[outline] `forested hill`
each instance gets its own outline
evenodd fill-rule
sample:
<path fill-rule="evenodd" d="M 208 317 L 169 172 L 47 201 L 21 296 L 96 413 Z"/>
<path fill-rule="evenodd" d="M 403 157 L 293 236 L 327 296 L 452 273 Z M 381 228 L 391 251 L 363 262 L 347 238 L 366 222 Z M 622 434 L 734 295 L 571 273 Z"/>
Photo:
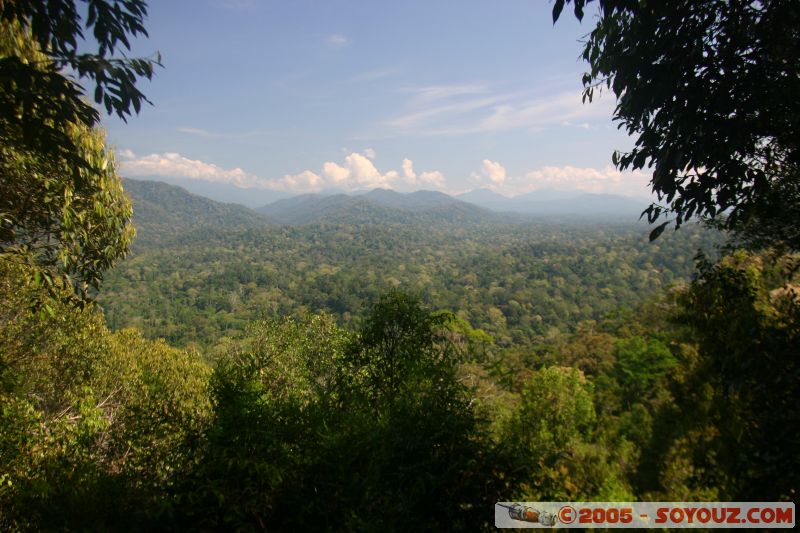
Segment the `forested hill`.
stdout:
<path fill-rule="evenodd" d="M 156 181 L 147 181 L 123 179 L 124 189 L 132 201 L 134 208 L 134 223 L 138 233 L 137 243 L 141 245 L 162 242 L 166 238 L 201 228 L 226 229 L 240 229 L 264 227 L 272 223 L 268 217 L 238 204 L 221 203 L 190 193 L 183 188 Z"/>
<path fill-rule="evenodd" d="M 356 195 L 335 194 L 331 195 L 313 194 L 306 194 L 278 201 L 260 208 L 257 211 L 288 225 L 300 225 L 316 223 L 349 224 L 361 225 L 368 224 L 475 225 L 504 220 L 508 218 L 466 202 L 461 201 L 442 193 L 431 191 L 417 191 L 408 195 L 385 189 L 375 189 L 364 194 Z"/>

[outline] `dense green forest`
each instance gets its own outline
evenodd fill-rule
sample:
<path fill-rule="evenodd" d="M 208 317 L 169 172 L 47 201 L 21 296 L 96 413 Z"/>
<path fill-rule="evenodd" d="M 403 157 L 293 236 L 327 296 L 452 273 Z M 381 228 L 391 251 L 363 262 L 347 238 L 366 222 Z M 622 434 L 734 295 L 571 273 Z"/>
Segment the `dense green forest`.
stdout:
<path fill-rule="evenodd" d="M 692 226 L 649 244 L 645 224 L 608 220 L 575 220 L 547 218 L 529 221 L 478 218 L 471 223 L 439 213 L 437 224 L 397 222 L 377 209 L 366 212 L 355 206 L 310 224 L 288 227 L 242 216 L 240 211 L 189 194 L 169 185 L 128 180 L 126 189 L 133 198 L 138 240 L 132 255 L 108 274 L 99 301 L 111 328 L 136 327 L 153 337 L 181 346 L 193 343 L 205 349 L 240 335 L 251 320 L 322 311 L 331 313 L 342 326 L 360 317 L 380 295 L 395 288 L 418 296 L 432 308 L 448 310 L 491 335 L 499 346 L 526 349 L 545 337 L 574 331 L 583 320 L 598 320 L 611 313 L 634 307 L 652 295 L 690 280 L 698 250 L 712 256 L 723 239 L 719 232 Z"/>
<path fill-rule="evenodd" d="M 94 1 L 84 22 L 72 2 L 0 3 L 0 337 L 0 529 L 12 531 L 295 530 L 491 530 L 495 501 L 780 501 L 796 499 L 800 474 L 800 365 L 800 282 L 795 219 L 771 210 L 778 202 L 797 209 L 797 144 L 769 131 L 751 146 L 772 150 L 769 165 L 745 161 L 750 174 L 722 173 L 714 197 L 702 189 L 719 176 L 694 181 L 671 166 L 679 157 L 661 153 L 637 98 L 622 98 L 617 117 L 645 130 L 629 166 L 643 150 L 657 163 L 654 187 L 676 216 L 647 237 L 648 225 L 610 220 L 505 218 L 466 204 L 436 204 L 419 210 L 347 200 L 319 217 L 298 217 L 292 226 L 242 207 L 214 202 L 163 184 L 120 180 L 96 112 L 67 70 L 95 84 L 95 102 L 125 118 L 145 101 L 134 81 L 151 76 L 158 59 L 114 58 L 115 48 L 131 50 L 126 36 L 144 33 L 145 3 Z M 653 17 L 609 0 L 587 46 L 597 75 L 626 76 L 625 49 L 602 55 L 608 34 L 652 37 Z M 74 36 L 85 24 L 98 42 L 97 51 L 79 49 Z M 676 8 L 679 22 L 707 13 L 698 1 Z M 764 18 L 797 13 L 780 2 L 764 2 Z M 687 222 L 698 209 L 706 216 L 696 225 Z M 580 18 L 586 1 L 571 2 Z M 748 13 L 724 13 L 746 23 Z M 555 1 L 554 20 L 566 4 Z M 681 229 L 660 233 L 670 221 Z"/>

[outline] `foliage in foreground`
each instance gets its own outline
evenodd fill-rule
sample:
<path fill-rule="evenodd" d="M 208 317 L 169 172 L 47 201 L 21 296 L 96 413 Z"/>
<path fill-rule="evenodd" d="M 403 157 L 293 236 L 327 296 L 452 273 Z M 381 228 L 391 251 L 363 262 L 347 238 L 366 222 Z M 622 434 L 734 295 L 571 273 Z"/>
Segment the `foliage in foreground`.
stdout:
<path fill-rule="evenodd" d="M 488 522 L 486 511 L 499 491 L 498 466 L 491 461 L 492 449 L 469 405 L 468 391 L 457 381 L 455 352 L 442 335 L 446 317 L 422 309 L 417 301 L 402 295 L 389 295 L 377 303 L 360 330 L 352 335 L 336 327 L 329 316 L 317 316 L 304 321 L 287 320 L 254 324 L 248 338 L 220 362 L 213 381 L 213 395 L 217 411 L 198 465 L 183 494 L 182 520 L 200 528 L 246 528 L 366 530 L 406 530 L 432 528 L 469 529 Z"/>
<path fill-rule="evenodd" d="M 90 305 L 81 311 L 58 297 L 50 297 L 44 289 L 30 281 L 30 275 L 12 261 L 0 262 L 0 457 L 0 529 L 75 529 L 121 527 L 132 517 L 161 502 L 160 491 L 172 481 L 173 471 L 187 462 L 186 445 L 199 434 L 211 410 L 207 389 L 209 370 L 197 355 L 172 348 L 161 341 L 144 340 L 137 331 L 108 332 L 101 314 Z"/>
<path fill-rule="evenodd" d="M 704 269 L 691 287 L 641 307 L 635 317 L 622 315 L 580 325 L 573 335 L 552 338 L 528 353 L 497 352 L 490 337 L 451 314 L 429 311 L 416 299 L 397 292 L 383 296 L 354 330 L 341 329 L 328 314 L 254 322 L 242 340 L 228 342 L 210 371 L 198 355 L 146 340 L 134 331 L 109 332 L 94 307 L 78 310 L 50 297 L 15 264 L 4 261 L 0 339 L 0 472 L 0 514 L 3 528 L 264 530 L 443 529 L 477 530 L 491 528 L 491 503 L 500 500 L 603 500 L 786 499 L 796 494 L 798 420 L 790 405 L 798 393 L 797 348 L 799 327 L 795 272 L 762 256 L 740 253 Z"/>
<path fill-rule="evenodd" d="M 3 103 L 0 115 L 0 255 L 36 267 L 26 271 L 50 289 L 52 293 L 66 298 L 74 296 L 56 288 L 63 283 L 69 284 L 78 296 L 85 298 L 90 288 L 97 289 L 105 271 L 126 253 L 135 233 L 131 223 L 132 207 L 117 173 L 113 154 L 105 143 L 105 133 L 91 122 L 42 116 L 47 105 L 67 105 L 55 94 L 47 94 L 48 85 L 26 85 L 24 80 L 5 72 L 9 65 L 19 63 L 20 69 L 61 79 L 61 73 L 55 73 L 49 57 L 35 44 L 31 35 L 18 24 L 7 23 L 13 11 L 23 11 L 27 1 L 1 4 L 3 20 L 0 24 L 0 99 Z M 52 146 L 31 145 L 32 140 L 46 138 L 45 129 L 65 145 L 54 151 Z"/>

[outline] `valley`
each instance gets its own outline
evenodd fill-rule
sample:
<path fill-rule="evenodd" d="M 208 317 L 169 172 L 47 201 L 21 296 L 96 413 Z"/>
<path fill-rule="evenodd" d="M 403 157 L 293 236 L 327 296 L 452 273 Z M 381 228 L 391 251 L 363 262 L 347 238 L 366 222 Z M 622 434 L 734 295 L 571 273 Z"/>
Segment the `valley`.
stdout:
<path fill-rule="evenodd" d="M 249 322 L 259 318 L 328 311 L 342 326 L 358 318 L 379 295 L 394 289 L 418 295 L 428 306 L 452 311 L 475 327 L 488 331 L 502 348 L 529 349 L 548 336 L 574 332 L 581 323 L 632 308 L 675 285 L 686 284 L 693 271 L 697 251 L 713 255 L 722 235 L 693 226 L 649 244 L 646 224 L 609 218 L 536 217 L 497 213 L 436 192 L 405 195 L 380 189 L 356 196 L 307 195 L 280 201 L 255 211 L 232 204 L 220 204 L 165 184 L 126 180 L 126 189 L 134 201 L 134 219 L 140 235 L 131 256 L 109 273 L 99 300 L 111 328 L 138 327 L 152 338 L 162 338 L 178 346 L 194 345 L 209 348 L 240 336 Z"/>

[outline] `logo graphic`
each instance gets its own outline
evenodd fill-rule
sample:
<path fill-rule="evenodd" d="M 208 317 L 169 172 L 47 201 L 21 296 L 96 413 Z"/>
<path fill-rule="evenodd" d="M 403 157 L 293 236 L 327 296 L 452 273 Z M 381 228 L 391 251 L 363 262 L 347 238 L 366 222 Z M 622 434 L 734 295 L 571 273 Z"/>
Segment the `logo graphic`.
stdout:
<path fill-rule="evenodd" d="M 795 504 L 791 502 L 526 502 L 505 501 L 494 503 L 495 527 L 520 529 L 527 528 L 536 529 L 557 527 L 561 529 L 614 528 L 640 529 L 645 528 L 663 529 L 684 528 L 690 529 L 709 528 L 729 529 L 734 528 L 770 529 L 791 528 L 795 527 Z"/>
<path fill-rule="evenodd" d="M 536 523 L 550 528 L 556 524 L 557 520 L 555 515 L 545 511 L 541 511 L 528 506 L 524 506 L 518 503 L 514 503 L 510 505 L 506 505 L 499 503 L 496 505 L 508 509 L 509 517 L 514 520 L 531 523 Z"/>

